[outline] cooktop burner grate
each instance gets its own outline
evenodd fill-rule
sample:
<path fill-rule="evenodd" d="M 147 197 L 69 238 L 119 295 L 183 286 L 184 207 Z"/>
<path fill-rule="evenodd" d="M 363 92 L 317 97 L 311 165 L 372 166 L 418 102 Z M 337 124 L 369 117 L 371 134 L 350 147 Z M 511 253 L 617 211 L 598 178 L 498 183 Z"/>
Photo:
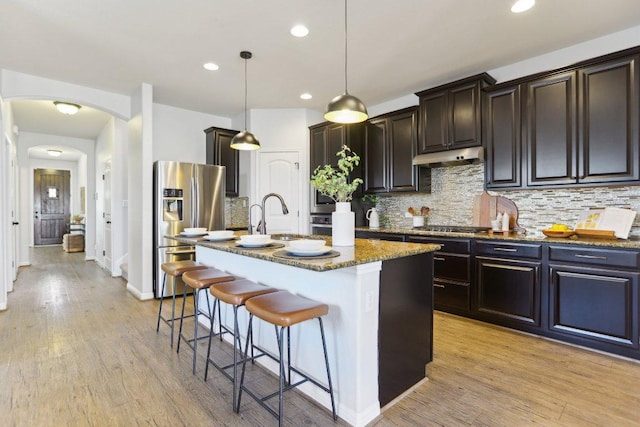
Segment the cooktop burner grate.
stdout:
<path fill-rule="evenodd" d="M 426 225 L 422 226 L 414 227 L 414 229 L 419 230 L 440 232 L 463 233 L 476 233 L 487 232 L 491 227 L 467 226 L 445 225 Z"/>

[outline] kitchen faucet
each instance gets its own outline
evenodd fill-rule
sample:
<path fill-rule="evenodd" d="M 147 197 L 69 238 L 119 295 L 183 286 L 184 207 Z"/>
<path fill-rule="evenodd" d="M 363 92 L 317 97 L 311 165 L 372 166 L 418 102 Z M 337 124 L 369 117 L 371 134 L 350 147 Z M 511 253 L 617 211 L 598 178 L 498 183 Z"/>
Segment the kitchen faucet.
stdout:
<path fill-rule="evenodd" d="M 252 216 L 251 214 L 252 210 L 253 207 L 257 207 L 261 209 L 262 209 L 260 205 L 258 204 L 252 204 L 249 209 L 248 228 L 248 234 L 253 234 Z"/>
<path fill-rule="evenodd" d="M 281 195 L 274 193 L 269 193 L 264 196 L 262 200 L 261 207 L 261 220 L 257 227 L 258 234 L 266 234 L 265 206 L 266 200 L 270 197 L 275 197 L 279 199 L 281 203 L 282 207 L 282 211 L 285 215 L 289 213 L 289 211 Z"/>

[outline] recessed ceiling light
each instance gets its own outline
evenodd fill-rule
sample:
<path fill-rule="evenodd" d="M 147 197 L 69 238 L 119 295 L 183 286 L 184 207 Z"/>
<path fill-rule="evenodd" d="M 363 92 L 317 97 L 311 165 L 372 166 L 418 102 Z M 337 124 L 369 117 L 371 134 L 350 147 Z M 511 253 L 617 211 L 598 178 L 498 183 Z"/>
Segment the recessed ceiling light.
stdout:
<path fill-rule="evenodd" d="M 67 115 L 73 115 L 77 113 L 81 107 L 81 106 L 77 104 L 55 101 L 53 102 L 59 112 L 60 112 Z"/>
<path fill-rule="evenodd" d="M 535 0 L 519 0 L 515 2 L 511 8 L 512 13 L 520 13 L 528 10 L 532 8 L 535 4 Z"/>
<path fill-rule="evenodd" d="M 219 66 L 216 64 L 212 62 L 208 62 L 203 65 L 203 67 L 207 70 L 211 71 L 215 71 L 219 69 Z"/>
<path fill-rule="evenodd" d="M 302 25 L 297 25 L 293 27 L 292 27 L 290 31 L 291 34 L 296 37 L 304 37 L 308 35 L 309 34 L 309 30 L 306 26 Z"/>
<path fill-rule="evenodd" d="M 304 93 L 300 95 L 300 98 L 304 100 L 308 100 L 312 98 L 312 95 L 308 93 Z"/>

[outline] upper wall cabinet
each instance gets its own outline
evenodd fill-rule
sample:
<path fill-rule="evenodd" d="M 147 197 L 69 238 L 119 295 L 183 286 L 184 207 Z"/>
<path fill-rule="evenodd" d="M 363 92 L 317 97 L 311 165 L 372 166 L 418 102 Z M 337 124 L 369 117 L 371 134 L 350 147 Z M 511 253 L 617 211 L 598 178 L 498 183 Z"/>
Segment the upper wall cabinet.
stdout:
<path fill-rule="evenodd" d="M 484 136 L 487 152 L 486 187 L 495 189 L 525 187 L 588 186 L 640 182 L 640 146 L 639 127 L 640 77 L 638 48 L 585 62 L 564 69 L 521 79 L 516 82 L 501 84 L 485 90 Z"/>
<path fill-rule="evenodd" d="M 481 133 L 482 125 L 481 104 L 481 89 L 495 83 L 494 79 L 486 73 L 478 75 L 424 91 L 416 93 L 419 98 L 419 119 L 420 125 L 418 154 L 422 154 L 466 147 L 478 146 L 482 144 Z"/>
<path fill-rule="evenodd" d="M 205 130 L 206 138 L 206 164 L 221 165 L 226 167 L 226 174 L 225 178 L 226 188 L 226 197 L 237 197 L 239 194 L 239 151 L 231 148 L 230 143 L 232 139 L 239 131 L 212 127 Z"/>
<path fill-rule="evenodd" d="M 418 191 L 418 186 L 416 168 L 411 164 L 417 145 L 417 135 L 418 129 L 417 106 L 405 109 L 373 118 L 367 122 L 365 136 L 365 192 L 372 193 Z"/>

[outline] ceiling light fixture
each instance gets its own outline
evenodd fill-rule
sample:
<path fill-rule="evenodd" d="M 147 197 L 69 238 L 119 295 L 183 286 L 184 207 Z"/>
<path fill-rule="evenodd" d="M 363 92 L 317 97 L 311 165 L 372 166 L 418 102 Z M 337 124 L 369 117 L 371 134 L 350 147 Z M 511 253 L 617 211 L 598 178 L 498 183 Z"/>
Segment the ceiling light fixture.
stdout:
<path fill-rule="evenodd" d="M 59 112 L 60 112 L 67 115 L 73 115 L 77 113 L 81 107 L 81 106 L 77 104 L 64 102 L 55 101 L 53 102 Z"/>
<path fill-rule="evenodd" d="M 307 100 L 312 99 L 312 95 L 308 93 L 304 93 L 300 95 L 300 98 L 304 100 Z"/>
<path fill-rule="evenodd" d="M 256 137 L 251 133 L 247 131 L 247 60 L 252 58 L 252 53 L 248 51 L 241 51 L 239 56 L 245 60 L 245 85 L 244 108 L 244 130 L 235 135 L 231 140 L 230 147 L 237 150 L 255 150 L 260 149 L 260 144 Z"/>
<path fill-rule="evenodd" d="M 345 25 L 344 29 L 345 41 L 345 59 L 344 64 L 345 86 L 344 94 L 338 96 L 332 99 L 329 103 L 324 118 L 329 121 L 339 123 L 357 123 L 365 121 L 368 117 L 367 109 L 363 102 L 356 97 L 348 93 L 347 84 L 347 0 L 345 0 Z"/>
<path fill-rule="evenodd" d="M 208 62 L 203 65 L 204 68 L 209 71 L 215 71 L 219 70 L 219 66 L 216 64 L 212 62 Z"/>
<path fill-rule="evenodd" d="M 309 30 L 306 26 L 302 25 L 295 25 L 295 26 L 291 28 L 290 32 L 293 36 L 298 37 L 304 37 L 308 35 L 309 34 Z"/>
<path fill-rule="evenodd" d="M 52 149 L 48 149 L 47 152 L 50 156 L 55 157 L 59 157 L 62 153 L 62 151 L 60 150 Z"/>
<path fill-rule="evenodd" d="M 535 0 L 519 0 L 515 2 L 511 8 L 512 13 L 519 13 L 524 12 L 532 8 L 535 4 Z"/>

